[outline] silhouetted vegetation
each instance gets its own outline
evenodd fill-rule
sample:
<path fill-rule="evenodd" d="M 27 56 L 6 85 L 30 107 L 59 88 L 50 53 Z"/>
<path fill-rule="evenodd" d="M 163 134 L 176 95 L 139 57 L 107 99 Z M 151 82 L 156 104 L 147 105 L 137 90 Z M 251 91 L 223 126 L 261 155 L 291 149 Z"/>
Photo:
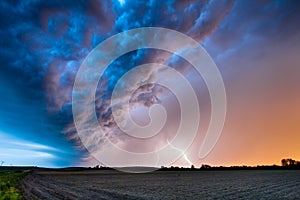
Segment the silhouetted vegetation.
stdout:
<path fill-rule="evenodd" d="M 191 165 L 191 170 L 195 170 L 196 169 L 194 165 Z"/>
<path fill-rule="evenodd" d="M 97 169 L 106 170 L 110 170 L 113 168 L 102 166 L 97 165 L 94 167 L 89 169 Z"/>
<path fill-rule="evenodd" d="M 286 159 L 282 159 L 281 162 L 282 166 L 286 168 L 300 168 L 300 161 L 297 161 L 290 158 Z"/>
<path fill-rule="evenodd" d="M 210 169 L 212 167 L 210 165 L 204 164 L 203 164 L 200 169 L 204 170 L 205 169 Z"/>
<path fill-rule="evenodd" d="M 168 167 L 162 166 L 160 168 L 150 167 L 127 167 L 128 169 L 133 168 L 152 168 L 153 170 L 164 171 L 199 171 L 222 170 L 271 170 L 300 169 L 300 161 L 297 161 L 290 158 L 286 159 L 282 159 L 281 162 L 281 166 L 277 165 L 268 165 L 246 166 L 247 165 L 239 166 L 212 166 L 207 164 L 203 164 L 198 168 L 193 165 L 190 166 L 192 167 L 184 167 L 172 166 Z M 68 171 L 72 171 L 105 170 L 110 170 L 123 169 L 122 167 L 118 168 L 114 168 L 97 165 L 93 167 L 75 167 L 59 168 L 55 169 L 51 168 L 41 168 L 33 166 L 31 167 L 18 167 L 0 166 L 0 172 L 9 171 L 18 172 L 29 171 L 33 172 L 34 171 L 57 171 L 61 172 Z"/>
<path fill-rule="evenodd" d="M 207 164 L 202 164 L 200 168 L 196 168 L 193 164 L 190 168 L 186 167 L 170 166 L 171 167 L 160 166 L 162 167 L 156 170 L 161 171 L 196 171 L 225 170 L 272 170 L 293 169 L 300 169 L 300 162 L 289 158 L 290 159 L 283 159 L 281 160 L 282 166 L 276 165 L 267 165 L 247 166 L 246 165 L 240 166 L 228 166 L 230 167 L 222 166 L 211 166 Z M 96 165 L 97 166 L 91 167 L 88 169 L 97 170 L 114 170 L 113 168 Z"/>
<path fill-rule="evenodd" d="M 194 167 L 194 165 L 191 166 L 191 168 L 176 167 L 172 166 L 170 167 L 166 167 L 162 166 L 159 170 L 160 171 L 188 171 L 192 170 L 197 171 L 204 171 L 223 170 L 273 170 L 292 169 L 300 169 L 300 162 L 292 159 L 283 159 L 281 160 L 282 166 L 276 165 L 267 165 L 247 166 L 246 165 L 240 166 L 232 166 L 228 167 L 222 166 L 211 166 L 207 164 L 201 164 L 203 165 L 199 168 Z"/>

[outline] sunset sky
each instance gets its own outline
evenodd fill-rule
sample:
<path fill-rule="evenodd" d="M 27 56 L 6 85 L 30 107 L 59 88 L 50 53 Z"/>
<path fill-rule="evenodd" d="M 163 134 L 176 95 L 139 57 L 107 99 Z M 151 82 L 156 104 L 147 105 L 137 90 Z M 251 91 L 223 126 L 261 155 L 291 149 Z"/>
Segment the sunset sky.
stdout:
<path fill-rule="evenodd" d="M 5 0 L 0 2 L 0 92 L 0 162 L 5 161 L 4 165 L 31 165 L 52 167 L 77 166 L 89 166 L 98 164 L 97 160 L 89 154 L 79 139 L 73 120 L 72 109 L 72 91 L 77 71 L 88 54 L 104 40 L 118 33 L 135 28 L 146 27 L 163 27 L 181 32 L 196 40 L 207 52 L 216 64 L 223 78 L 227 99 L 227 112 L 223 130 L 218 141 L 210 153 L 203 159 L 198 159 L 198 153 L 207 129 L 211 114 L 211 105 L 208 90 L 200 75 L 183 59 L 164 51 L 152 49 L 141 49 L 125 54 L 113 62 L 106 70 L 98 85 L 95 106 L 99 124 L 107 130 L 106 135 L 132 151 L 154 150 L 160 144 L 166 143 L 178 127 L 180 111 L 175 97 L 159 86 L 151 86 L 140 88 L 131 100 L 133 105 L 131 113 L 137 123 L 147 123 L 148 119 L 146 113 L 151 105 L 160 104 L 167 107 L 168 119 L 166 125 L 159 134 L 145 145 L 141 144 L 134 140 L 124 139 L 112 117 L 110 102 L 113 89 L 120 77 L 137 65 L 149 63 L 159 63 L 168 65 L 184 75 L 190 82 L 198 98 L 201 117 L 200 125 L 197 136 L 184 157 L 173 164 L 181 166 L 190 166 L 188 160 L 198 167 L 205 163 L 212 165 L 262 165 L 279 164 L 282 158 L 300 159 L 300 1 L 295 0 L 269 1 L 184 0 L 148 1 L 120 0 L 86 0 L 43 1 L 39 0 Z M 156 70 L 146 71 L 150 76 L 164 76 Z M 105 143 L 99 143 L 99 151 L 105 150 Z M 131 81 L 136 82 L 140 79 L 138 73 Z"/>

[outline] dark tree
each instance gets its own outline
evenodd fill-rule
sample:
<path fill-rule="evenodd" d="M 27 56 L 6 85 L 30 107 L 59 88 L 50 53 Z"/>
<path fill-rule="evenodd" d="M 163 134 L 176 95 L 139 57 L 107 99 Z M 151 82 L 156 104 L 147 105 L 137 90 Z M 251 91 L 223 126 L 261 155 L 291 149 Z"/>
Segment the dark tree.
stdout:
<path fill-rule="evenodd" d="M 283 167 L 288 166 L 288 164 L 287 159 L 282 159 L 281 162 L 282 166 L 285 166 Z"/>
<path fill-rule="evenodd" d="M 203 164 L 200 169 L 210 169 L 212 167 L 210 165 L 204 164 Z"/>
<path fill-rule="evenodd" d="M 292 159 L 290 158 L 286 159 L 282 159 L 281 162 L 281 163 L 283 167 L 293 167 L 291 168 L 299 166 L 300 164 L 299 165 L 300 162 Z"/>

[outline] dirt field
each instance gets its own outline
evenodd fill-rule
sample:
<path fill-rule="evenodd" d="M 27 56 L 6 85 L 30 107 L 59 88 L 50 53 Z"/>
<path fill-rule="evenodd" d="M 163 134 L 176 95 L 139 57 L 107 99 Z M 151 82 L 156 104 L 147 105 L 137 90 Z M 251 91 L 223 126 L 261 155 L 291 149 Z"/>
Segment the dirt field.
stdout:
<path fill-rule="evenodd" d="M 300 170 L 296 171 L 283 171 L 275 170 L 273 171 L 215 171 L 159 172 L 144 174 L 129 174 L 112 171 L 88 172 L 41 172 L 30 175 L 24 179 L 22 186 L 25 192 L 25 199 L 122 199 L 217 199 L 300 199 Z"/>

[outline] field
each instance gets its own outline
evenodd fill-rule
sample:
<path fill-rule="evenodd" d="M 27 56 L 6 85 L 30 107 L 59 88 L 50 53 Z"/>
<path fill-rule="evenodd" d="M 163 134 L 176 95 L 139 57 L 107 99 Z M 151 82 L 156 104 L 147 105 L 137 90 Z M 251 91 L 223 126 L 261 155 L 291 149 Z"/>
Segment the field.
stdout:
<path fill-rule="evenodd" d="M 250 170 L 238 171 L 206 171 L 158 172 L 142 174 L 130 174 L 113 171 L 90 171 L 68 172 L 36 172 L 26 177 L 23 182 L 22 186 L 25 199 L 123 199 L 295 199 L 300 198 L 300 170 Z"/>

